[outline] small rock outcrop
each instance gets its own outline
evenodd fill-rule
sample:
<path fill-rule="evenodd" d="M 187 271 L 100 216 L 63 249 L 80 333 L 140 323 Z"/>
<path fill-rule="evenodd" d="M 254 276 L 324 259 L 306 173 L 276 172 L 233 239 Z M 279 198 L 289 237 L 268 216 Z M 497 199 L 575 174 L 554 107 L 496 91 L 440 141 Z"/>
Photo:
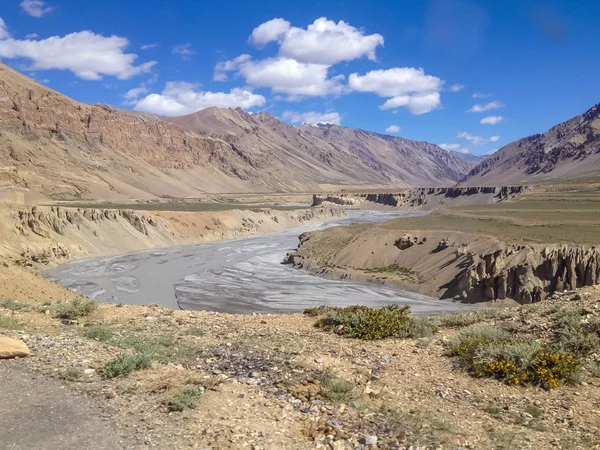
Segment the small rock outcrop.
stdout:
<path fill-rule="evenodd" d="M 0 359 L 8 359 L 20 357 L 24 357 L 29 356 L 31 352 L 25 343 L 20 340 L 4 337 L 0 336 Z"/>

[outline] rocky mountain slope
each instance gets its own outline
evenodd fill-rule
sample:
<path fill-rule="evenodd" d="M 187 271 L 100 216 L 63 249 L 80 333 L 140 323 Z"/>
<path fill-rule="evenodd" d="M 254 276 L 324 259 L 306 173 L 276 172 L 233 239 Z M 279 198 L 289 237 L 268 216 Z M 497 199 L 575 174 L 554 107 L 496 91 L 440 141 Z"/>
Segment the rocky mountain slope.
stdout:
<path fill-rule="evenodd" d="M 293 126 L 288 125 L 267 113 L 249 114 L 240 109 L 227 109 L 209 108 L 187 116 L 168 118 L 164 119 L 194 132 L 221 139 L 229 143 L 235 151 L 243 155 L 251 167 L 269 167 L 270 176 L 291 181 L 290 174 L 296 180 L 306 183 L 348 184 L 351 179 L 353 184 L 406 185 L 419 185 L 438 186 L 451 184 L 469 170 L 469 165 L 436 145 L 328 124 Z"/>
<path fill-rule="evenodd" d="M 556 126 L 542 134 L 537 134 L 511 143 L 504 147 L 471 170 L 461 183 L 465 185 L 494 185 L 500 183 L 530 183 L 535 180 L 596 176 L 600 175 L 600 103 L 586 112 Z"/>
<path fill-rule="evenodd" d="M 190 117 L 168 119 L 171 123 L 150 114 L 135 113 L 106 105 L 89 105 L 80 103 L 37 83 L 0 62 L 0 200 L 14 202 L 78 198 L 112 200 L 132 198 L 196 197 L 205 192 L 256 192 L 324 190 L 333 185 L 402 185 L 411 184 L 434 185 L 453 183 L 469 171 L 460 161 L 435 146 L 410 142 L 385 150 L 395 155 L 393 164 L 385 164 L 381 158 L 326 141 L 312 134 L 284 124 L 267 113 L 251 115 L 239 110 L 208 110 Z"/>

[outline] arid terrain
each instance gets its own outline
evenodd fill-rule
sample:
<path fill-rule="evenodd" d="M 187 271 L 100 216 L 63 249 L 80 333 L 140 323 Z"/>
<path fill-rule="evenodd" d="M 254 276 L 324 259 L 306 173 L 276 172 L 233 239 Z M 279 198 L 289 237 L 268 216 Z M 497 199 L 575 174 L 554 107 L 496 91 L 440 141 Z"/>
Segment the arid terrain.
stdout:
<path fill-rule="evenodd" d="M 512 142 L 486 158 L 443 149 L 461 147 L 457 144 L 439 145 L 330 124 L 289 125 L 267 112 L 251 114 L 239 108 L 207 108 L 193 114 L 170 118 L 98 104 L 79 103 L 0 63 L 0 424 L 0 446 L 22 450 L 169 448 L 328 449 L 600 449 L 600 256 L 599 105 L 543 133 Z M 312 231 L 346 217 L 349 211 L 362 214 L 360 223 Z M 95 298 L 97 302 L 51 281 L 49 269 L 63 270 L 60 282 Z M 184 246 L 243 238 L 244 245 Z M 472 140 L 495 143 L 501 136 L 475 137 L 465 133 Z M 154 271 L 139 275 L 149 254 Z M 278 241 L 270 233 L 297 232 Z M 292 250 L 299 229 L 299 249 Z M 285 272 L 279 279 L 272 267 Z M 292 296 L 302 290 L 301 302 Z"/>
<path fill-rule="evenodd" d="M 597 284 L 600 276 L 597 229 L 600 223 L 598 181 L 588 180 L 537 186 L 514 197 L 501 202 L 439 209 L 425 216 L 394 220 L 380 224 L 360 224 L 301 235 L 299 251 L 288 255 L 288 263 L 332 277 L 350 278 L 390 285 L 444 298 L 454 298 L 478 302 L 483 301 L 512 299 L 522 303 L 541 300 L 556 291 Z M 440 203 L 433 194 L 431 201 L 417 206 L 439 208 Z M 399 206 L 413 203 L 401 197 Z M 450 199 L 456 205 L 462 201 Z M 488 202 L 495 198 L 491 193 Z"/>

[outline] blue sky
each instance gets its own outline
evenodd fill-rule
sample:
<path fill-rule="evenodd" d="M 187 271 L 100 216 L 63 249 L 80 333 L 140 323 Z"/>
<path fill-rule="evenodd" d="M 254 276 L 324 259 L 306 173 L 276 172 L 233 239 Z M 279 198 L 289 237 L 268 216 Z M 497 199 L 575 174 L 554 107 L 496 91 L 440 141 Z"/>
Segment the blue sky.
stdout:
<path fill-rule="evenodd" d="M 251 112 L 267 111 L 289 123 L 324 121 L 441 144 L 448 148 L 484 154 L 525 136 L 543 131 L 588 109 L 600 100 L 600 40 L 597 27 L 600 22 L 600 4 L 597 0 L 559 1 L 498 0 L 364 1 L 307 0 L 303 2 L 227 1 L 105 0 L 96 3 L 77 0 L 3 0 L 0 15 L 0 59 L 68 96 L 87 103 L 98 102 L 168 115 L 186 114 L 209 106 L 239 106 Z"/>

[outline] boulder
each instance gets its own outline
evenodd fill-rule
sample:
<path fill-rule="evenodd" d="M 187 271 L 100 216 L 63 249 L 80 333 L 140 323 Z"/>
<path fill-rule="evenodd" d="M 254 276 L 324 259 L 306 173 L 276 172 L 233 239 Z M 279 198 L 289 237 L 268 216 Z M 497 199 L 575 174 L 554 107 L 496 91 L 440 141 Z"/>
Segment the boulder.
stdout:
<path fill-rule="evenodd" d="M 0 359 L 7 359 L 19 357 L 24 357 L 30 355 L 30 351 L 26 344 L 20 340 L 4 337 L 0 337 Z"/>

